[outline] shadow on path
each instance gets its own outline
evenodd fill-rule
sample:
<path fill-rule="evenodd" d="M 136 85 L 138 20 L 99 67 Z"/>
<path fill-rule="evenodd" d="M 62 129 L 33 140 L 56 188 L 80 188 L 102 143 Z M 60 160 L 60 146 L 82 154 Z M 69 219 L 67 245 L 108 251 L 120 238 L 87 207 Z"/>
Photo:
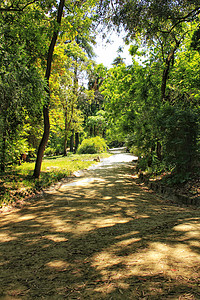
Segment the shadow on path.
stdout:
<path fill-rule="evenodd" d="M 166 203 L 149 191 L 137 186 L 134 182 L 132 165 L 129 161 L 111 163 L 107 163 L 85 172 L 84 176 L 62 185 L 56 190 L 47 192 L 44 196 L 30 201 L 24 208 L 0 215 L 0 299 L 168 299 L 200 299 L 199 285 L 200 247 L 200 236 L 199 209 L 180 207 Z"/>

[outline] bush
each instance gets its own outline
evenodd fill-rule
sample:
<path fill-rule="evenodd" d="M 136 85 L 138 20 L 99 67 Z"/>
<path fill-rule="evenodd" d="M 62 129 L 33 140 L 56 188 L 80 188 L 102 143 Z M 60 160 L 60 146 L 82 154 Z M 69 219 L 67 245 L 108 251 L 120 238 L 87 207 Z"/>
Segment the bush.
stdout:
<path fill-rule="evenodd" d="M 44 155 L 47 156 L 53 156 L 54 155 L 56 150 L 55 149 L 51 147 L 47 147 L 45 150 Z"/>
<path fill-rule="evenodd" d="M 197 114 L 191 109 L 187 109 L 183 110 L 173 107 L 167 110 L 167 117 L 165 123 L 164 153 L 165 159 L 170 165 L 175 166 L 175 171 L 177 174 L 185 176 L 190 171 L 194 161 L 196 160 L 197 150 L 198 121 Z"/>
<path fill-rule="evenodd" d="M 105 152 L 107 148 L 107 146 L 104 139 L 98 136 L 96 137 L 83 140 L 81 144 L 78 148 L 77 153 L 80 154 L 92 154 Z"/>

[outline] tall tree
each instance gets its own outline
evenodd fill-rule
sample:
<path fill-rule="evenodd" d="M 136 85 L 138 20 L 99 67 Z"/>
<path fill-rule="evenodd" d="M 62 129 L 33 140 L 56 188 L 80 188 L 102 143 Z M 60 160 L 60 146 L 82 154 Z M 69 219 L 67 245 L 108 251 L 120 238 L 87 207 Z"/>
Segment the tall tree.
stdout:
<path fill-rule="evenodd" d="M 0 95 L 1 99 L 0 104 L 0 117 L 2 124 L 0 131 L 2 140 L 1 154 L 1 169 L 4 170 L 8 155 L 13 144 L 16 139 L 16 135 L 22 132 L 23 124 L 27 115 L 34 117 L 41 115 L 39 112 L 41 107 L 39 103 L 43 101 L 43 93 L 41 89 L 44 88 L 44 83 L 36 67 L 36 57 L 31 55 L 31 50 L 28 45 L 30 34 L 33 39 L 35 33 L 33 24 L 30 21 L 30 17 L 32 17 L 39 30 L 41 29 L 40 25 L 39 18 L 32 14 L 32 10 L 27 8 L 26 14 L 22 11 L 12 11 L 5 9 L 5 4 L 9 5 L 9 1 L 1 3 L 0 25 L 0 87 L 1 91 Z M 38 48 L 40 48 L 40 42 L 35 40 L 35 45 L 34 54 L 38 53 Z M 12 7 L 15 7 L 16 1 L 12 1 Z M 13 158 L 15 157 L 15 153 L 13 153 Z"/>
<path fill-rule="evenodd" d="M 180 46 L 185 33 L 185 24 L 190 23 L 198 19 L 200 11 L 200 3 L 196 0 L 191 1 L 187 0 L 173 1 L 175 0 L 147 0 L 139 1 L 135 0 L 125 1 L 102 1 L 101 10 L 103 6 L 103 11 L 109 15 L 109 19 L 118 27 L 118 31 L 122 27 L 124 28 L 127 34 L 127 40 L 138 37 L 148 45 L 152 45 L 156 48 L 159 44 L 161 56 L 160 56 L 163 61 L 162 68 L 163 72 L 162 73 L 161 92 L 160 96 L 162 101 L 165 101 L 168 96 L 166 93 L 167 81 L 169 78 L 170 70 L 173 65 L 176 51 Z M 157 156 L 161 161 L 162 157 L 161 151 L 162 149 L 159 139 L 157 142 Z"/>
<path fill-rule="evenodd" d="M 51 66 L 53 57 L 53 53 L 58 36 L 59 32 L 63 34 L 67 30 L 72 31 L 71 33 L 72 37 L 77 35 L 78 29 L 84 27 L 84 24 L 89 27 L 93 19 L 92 14 L 92 7 L 96 1 L 76 1 L 72 4 L 70 1 L 66 1 L 66 6 L 64 0 L 60 0 L 59 5 L 57 11 L 57 18 L 54 24 L 54 30 L 49 49 L 47 57 L 47 64 L 45 76 L 49 86 L 49 79 L 51 72 Z M 46 90 L 47 94 L 47 101 L 43 108 L 44 122 L 44 133 L 38 151 L 36 163 L 34 173 L 34 177 L 38 178 L 40 174 L 42 159 L 45 148 L 48 141 L 50 129 L 49 116 L 49 110 L 50 92 L 49 88 Z M 67 17 L 63 18 L 63 26 L 62 31 L 60 27 L 62 17 L 66 9 L 67 13 Z M 64 7 L 65 5 L 65 9 L 64 11 Z"/>
<path fill-rule="evenodd" d="M 51 68 L 53 56 L 54 48 L 55 47 L 59 32 L 59 27 L 61 23 L 65 1 L 66 0 L 60 0 L 59 5 L 57 11 L 57 17 L 56 21 L 57 25 L 55 27 L 49 48 L 47 58 L 47 63 L 46 67 L 45 78 L 47 82 L 46 95 L 46 102 L 43 108 L 44 127 L 44 131 L 43 136 L 38 149 L 37 157 L 33 177 L 38 178 L 40 174 L 41 167 L 43 155 L 44 153 L 45 147 L 48 141 L 50 129 L 49 114 L 50 91 L 49 88 L 49 80 L 51 72 Z"/>
<path fill-rule="evenodd" d="M 99 5 L 99 9 L 100 15 L 103 19 L 107 20 L 109 25 L 112 21 L 116 26 L 117 24 L 119 31 L 122 25 L 129 36 L 134 37 L 138 33 L 145 33 L 145 37 L 148 39 L 153 37 L 158 32 L 169 32 L 182 23 L 189 22 L 197 18 L 200 11 L 200 5 L 199 0 L 181 0 L 177 1 L 173 0 L 144 0 L 140 1 L 136 0 L 128 0 L 130 1 L 123 0 L 119 1 L 115 0 L 107 1 L 102 0 Z M 168 28 L 166 28 L 166 23 L 168 23 Z"/>

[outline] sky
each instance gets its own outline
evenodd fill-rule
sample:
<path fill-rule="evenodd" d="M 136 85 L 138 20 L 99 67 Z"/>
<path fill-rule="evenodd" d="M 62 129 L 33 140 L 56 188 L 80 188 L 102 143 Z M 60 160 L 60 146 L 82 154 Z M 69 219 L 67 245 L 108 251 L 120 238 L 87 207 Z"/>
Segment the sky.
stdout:
<path fill-rule="evenodd" d="M 112 63 L 114 59 L 118 56 L 117 50 L 118 50 L 120 46 L 124 47 L 123 51 L 124 52 L 119 55 L 123 58 L 125 58 L 125 61 L 126 65 L 131 65 L 132 61 L 131 57 L 128 51 L 129 47 L 127 44 L 126 46 L 123 40 L 121 36 L 120 38 L 116 33 L 112 33 L 112 35 L 108 37 L 112 38 L 111 39 L 111 43 L 106 43 L 106 40 L 102 40 L 102 38 L 101 37 L 97 37 L 96 42 L 97 40 L 97 44 L 94 48 L 94 50 L 97 56 L 95 59 L 96 63 L 99 64 L 101 63 L 108 68 L 112 67 Z"/>

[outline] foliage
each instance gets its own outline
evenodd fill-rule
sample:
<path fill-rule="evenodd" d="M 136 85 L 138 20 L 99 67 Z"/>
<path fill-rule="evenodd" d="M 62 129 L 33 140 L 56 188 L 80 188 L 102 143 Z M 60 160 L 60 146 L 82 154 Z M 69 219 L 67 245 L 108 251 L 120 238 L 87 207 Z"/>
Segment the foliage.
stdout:
<path fill-rule="evenodd" d="M 27 131 L 22 133 L 25 128 L 29 127 L 32 118 L 36 118 L 40 119 L 41 115 L 40 111 L 42 98 L 44 100 L 44 83 L 40 75 L 34 66 L 30 66 L 27 55 L 23 48 L 19 47 L 14 54 L 13 54 L 11 49 L 6 49 L 2 46 L 0 49 L 0 63 L 1 67 L 0 72 L 0 121 L 2 125 L 0 129 L 1 163 L 1 167 L 2 171 L 5 170 L 6 164 L 11 160 L 12 161 L 20 156 L 24 151 L 23 146 L 20 147 L 20 143 L 22 144 L 27 143 Z M 15 146 L 17 141 L 19 142 L 19 146 Z M 17 153 L 17 148 L 21 153 Z M 12 152 L 11 148 L 16 150 Z M 23 138 L 24 142 L 22 143 Z"/>
<path fill-rule="evenodd" d="M 106 115 L 105 111 L 101 110 L 99 110 L 96 115 L 97 116 L 89 116 L 87 120 L 87 127 L 86 127 L 88 131 L 90 136 L 100 136 L 104 137 L 105 136 L 105 132 L 107 125 L 106 118 L 105 114 Z"/>
<path fill-rule="evenodd" d="M 130 87 L 132 83 L 133 77 L 134 76 L 129 68 L 124 65 L 126 64 L 122 64 L 109 69 L 103 83 L 102 84 L 100 90 L 104 97 L 104 107 L 107 113 L 106 117 L 108 120 L 107 138 L 109 142 L 118 140 L 119 142 L 123 141 L 127 132 L 131 131 L 133 121 L 134 117 L 134 114 L 131 108 L 131 100 L 129 94 Z"/>
<path fill-rule="evenodd" d="M 0 3 L 0 140 L 1 170 L 5 172 L 5 167 L 17 160 L 23 152 L 34 152 L 42 135 L 42 111 L 45 121 L 45 137 L 41 153 L 47 145 L 44 155 L 65 154 L 70 140 L 70 148 L 77 148 L 80 139 L 84 139 L 79 151 L 101 152 L 106 146 L 99 138 L 86 140 L 85 137 L 98 135 L 104 137 L 110 145 L 122 144 L 125 140 L 130 151 L 139 156 L 139 168 L 156 173 L 166 170 L 172 172 L 180 181 L 189 176 L 198 157 L 199 137 L 199 104 L 200 98 L 199 85 L 200 81 L 199 26 L 198 20 L 200 9 L 198 0 L 163 1 L 159 0 L 127 1 L 102 1 L 98 4 L 94 1 L 61 1 L 64 6 L 63 12 L 59 11 L 59 2 L 50 0 L 40 1 L 13 0 Z M 95 10 L 99 5 L 104 15 L 105 22 L 109 21 L 111 25 L 123 26 L 127 33 L 126 42 L 133 41 L 130 51 L 133 58 L 133 65 L 126 67 L 120 55 L 113 61 L 113 67 L 108 70 L 101 64 L 96 66 L 92 60 L 95 38 L 93 25 L 97 18 Z M 83 83 L 87 77 L 88 87 Z M 49 114 L 51 129 L 49 133 Z M 38 156 L 41 164 L 42 155 Z"/>
<path fill-rule="evenodd" d="M 175 166 L 175 171 L 179 176 L 184 175 L 191 172 L 193 164 L 196 158 L 197 136 L 198 129 L 197 126 L 197 115 L 191 109 L 187 109 L 183 110 L 178 107 L 174 106 L 168 106 L 163 110 L 163 114 L 161 117 L 164 121 L 161 123 L 165 133 L 163 139 L 164 145 L 163 154 L 168 165 Z"/>
<path fill-rule="evenodd" d="M 199 52 L 200 52 L 200 25 L 194 33 L 192 37 L 191 44 L 192 47 Z"/>
<path fill-rule="evenodd" d="M 192 32 L 188 31 L 185 35 L 184 43 L 178 51 L 173 53 L 175 60 L 168 71 L 165 90 L 165 97 L 162 96 L 163 74 L 166 70 L 166 66 L 163 62 L 159 46 L 148 48 L 148 53 L 149 59 L 140 64 L 133 59 L 133 64 L 130 68 L 123 65 L 115 66 L 108 71 L 107 76 L 101 88 L 105 98 L 105 108 L 109 118 L 109 129 L 119 137 L 122 135 L 126 137 L 126 144 L 132 153 L 140 157 L 138 167 L 138 169 L 145 170 L 155 173 L 160 173 L 164 171 L 172 171 L 177 181 L 182 181 L 188 178 L 189 174 L 193 171 L 193 166 L 197 158 L 197 144 L 199 132 L 199 54 L 190 48 L 190 44 Z M 131 51 L 134 56 L 138 53 L 136 46 L 132 46 Z"/>
<path fill-rule="evenodd" d="M 99 153 L 106 152 L 107 148 L 107 147 L 106 143 L 104 139 L 98 136 L 96 137 L 95 137 L 83 140 L 81 144 L 78 148 L 77 153 L 80 154 L 84 154 L 88 153 L 92 154 L 95 153 Z"/>
<path fill-rule="evenodd" d="M 158 33 L 162 33 L 167 34 L 175 28 L 181 27 L 182 23 L 189 22 L 197 18 L 200 11 L 200 6 L 198 0 L 182 0 L 178 1 L 170 0 L 144 0 L 140 1 L 136 0 L 124 1 L 112 1 L 112 6 L 110 1 L 105 0 L 100 2 L 99 8 L 100 14 L 104 19 L 106 15 L 106 21 L 111 24 L 107 24 L 112 27 L 113 23 L 118 26 L 119 30 L 123 26 L 127 34 L 128 39 L 130 37 L 135 38 L 136 34 L 143 34 L 147 40 L 154 39 Z"/>
<path fill-rule="evenodd" d="M 88 34 L 86 37 L 84 31 L 77 35 L 74 40 L 67 41 L 60 38 L 60 43 L 55 48 L 55 58 L 53 62 L 52 75 L 50 79 L 51 95 L 51 107 L 50 116 L 52 127 L 51 131 L 53 131 L 55 137 L 55 132 L 59 129 L 60 137 L 59 144 L 62 144 L 62 153 L 66 154 L 67 148 L 67 143 L 70 139 L 71 144 L 69 148 L 73 148 L 73 137 L 75 132 L 75 137 L 83 132 L 83 123 L 84 119 L 83 114 L 83 109 L 85 109 L 86 103 L 82 103 L 83 90 L 82 83 L 82 77 L 85 76 L 90 69 L 91 63 L 90 57 L 94 55 L 90 42 L 93 43 L 92 37 Z M 92 93 L 88 94 L 86 90 L 85 95 L 88 98 L 94 97 Z M 76 141 L 75 151 L 78 145 L 78 141 Z M 51 139 L 48 144 L 52 144 Z M 50 139 L 52 135 L 50 132 Z"/>

